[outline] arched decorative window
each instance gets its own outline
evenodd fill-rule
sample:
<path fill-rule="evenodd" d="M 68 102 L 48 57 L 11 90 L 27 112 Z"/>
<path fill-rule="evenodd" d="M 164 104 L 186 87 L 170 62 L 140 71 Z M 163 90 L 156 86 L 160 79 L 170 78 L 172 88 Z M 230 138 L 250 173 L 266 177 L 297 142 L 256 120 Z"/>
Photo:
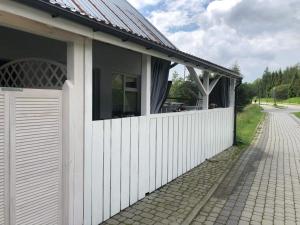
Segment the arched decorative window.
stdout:
<path fill-rule="evenodd" d="M 26 58 L 28 59 L 23 59 L 12 61 L 0 67 L 0 87 L 21 88 L 44 89 L 62 89 L 63 85 L 67 78 L 67 69 L 65 65 L 49 60 L 34 58 Z"/>

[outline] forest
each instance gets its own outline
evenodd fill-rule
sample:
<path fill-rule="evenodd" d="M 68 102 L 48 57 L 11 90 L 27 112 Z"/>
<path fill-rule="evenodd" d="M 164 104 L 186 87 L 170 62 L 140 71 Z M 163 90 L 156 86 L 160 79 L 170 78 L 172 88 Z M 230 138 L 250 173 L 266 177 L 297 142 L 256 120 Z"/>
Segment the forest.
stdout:
<path fill-rule="evenodd" d="M 261 78 L 255 80 L 252 84 L 253 92 L 255 92 L 257 97 L 266 98 L 275 98 L 280 100 L 284 100 L 289 98 L 300 97 L 300 64 L 289 67 L 283 70 L 279 70 L 270 72 L 268 68 L 266 68 Z"/>

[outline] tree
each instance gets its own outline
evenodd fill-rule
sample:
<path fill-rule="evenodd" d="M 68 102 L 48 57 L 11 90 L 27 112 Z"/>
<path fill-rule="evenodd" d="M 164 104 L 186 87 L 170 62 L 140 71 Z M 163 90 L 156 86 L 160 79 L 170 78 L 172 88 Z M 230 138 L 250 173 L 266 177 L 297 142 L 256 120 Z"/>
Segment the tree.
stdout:
<path fill-rule="evenodd" d="M 271 96 L 275 99 L 278 99 L 283 100 L 288 98 L 289 94 L 289 85 L 287 84 L 283 84 L 285 85 L 280 85 L 273 88 L 273 96 Z"/>
<path fill-rule="evenodd" d="M 294 76 L 294 77 L 289 87 L 288 97 L 291 98 L 295 97 L 299 97 L 300 95 L 300 77 L 298 73 L 297 72 Z"/>
<path fill-rule="evenodd" d="M 262 96 L 260 97 L 267 98 L 272 97 L 272 92 L 274 87 L 280 87 L 278 86 L 284 85 L 288 85 L 289 87 L 288 93 L 288 97 L 300 97 L 300 64 L 297 64 L 297 65 L 285 68 L 284 70 L 280 69 L 276 71 L 270 72 L 269 68 L 267 67 L 264 72 L 261 79 L 259 79 L 253 82 L 254 87 L 257 96 Z M 282 95 L 284 93 L 285 93 L 283 89 L 285 88 L 281 87 L 279 89 L 279 91 L 283 91 Z"/>
<path fill-rule="evenodd" d="M 196 103 L 198 99 L 198 89 L 197 85 L 190 75 L 185 80 L 175 71 L 173 74 L 172 82 L 172 86 L 169 93 L 169 98 L 179 99 L 177 100 L 184 103 L 185 103 L 189 105 L 196 105 Z"/>
<path fill-rule="evenodd" d="M 245 107 L 247 105 L 251 103 L 256 93 L 254 87 L 254 85 L 249 83 L 242 83 L 237 90 L 237 101 L 236 103 L 239 109 L 241 109 Z M 232 68 L 233 71 L 240 75 L 241 75 L 241 73 L 240 66 L 236 63 L 235 63 Z"/>
<path fill-rule="evenodd" d="M 245 107 L 246 105 L 251 104 L 252 100 L 256 95 L 253 84 L 249 83 L 242 83 L 239 87 L 237 91 L 237 101 L 236 103 L 239 109 L 241 109 Z"/>

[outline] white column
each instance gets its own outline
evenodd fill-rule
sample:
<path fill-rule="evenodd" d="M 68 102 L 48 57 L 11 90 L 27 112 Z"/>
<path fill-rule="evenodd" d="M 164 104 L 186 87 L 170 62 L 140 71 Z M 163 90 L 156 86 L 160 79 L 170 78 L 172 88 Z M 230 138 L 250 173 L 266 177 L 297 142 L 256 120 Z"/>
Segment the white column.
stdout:
<path fill-rule="evenodd" d="M 63 100 L 64 107 L 63 112 L 63 126 L 64 172 L 64 204 L 65 209 L 64 224 L 73 225 L 83 225 L 83 188 L 84 182 L 83 177 L 84 141 L 84 67 L 84 40 L 78 40 L 68 44 L 67 57 L 68 80 L 66 82 L 63 88 L 64 95 Z"/>
<path fill-rule="evenodd" d="M 208 110 L 209 108 L 209 93 L 210 87 L 209 80 L 209 76 L 208 74 L 204 74 L 203 77 L 203 84 L 205 91 L 206 89 L 206 94 L 203 95 L 203 110 Z"/>
<path fill-rule="evenodd" d="M 150 115 L 151 93 L 151 56 L 147 55 L 144 54 L 142 57 L 142 70 L 141 89 L 141 115 L 143 116 Z"/>
<path fill-rule="evenodd" d="M 234 107 L 235 105 L 235 93 L 236 79 L 230 79 L 230 87 L 229 91 L 230 101 L 229 99 L 230 103 L 230 107 Z"/>
<path fill-rule="evenodd" d="M 84 225 L 89 225 L 93 223 L 91 221 L 92 217 L 92 210 L 91 206 L 92 200 L 92 129 L 93 131 L 92 117 L 93 111 L 92 113 L 93 96 L 92 91 L 93 83 L 93 41 L 90 39 L 85 39 L 84 62 L 84 68 L 85 90 L 85 110 L 84 114 L 85 128 L 84 153 L 85 156 L 84 161 Z"/>

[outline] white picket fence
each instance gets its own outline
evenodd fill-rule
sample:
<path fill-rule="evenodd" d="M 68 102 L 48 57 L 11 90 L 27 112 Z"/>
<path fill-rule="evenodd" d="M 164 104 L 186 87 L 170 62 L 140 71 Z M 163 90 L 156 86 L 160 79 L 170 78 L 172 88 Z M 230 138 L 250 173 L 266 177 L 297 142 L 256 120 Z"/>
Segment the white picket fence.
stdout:
<path fill-rule="evenodd" d="M 116 214 L 125 208 L 144 198 L 146 193 L 150 193 L 164 185 L 215 155 L 230 147 L 233 142 L 233 123 L 234 112 L 233 108 L 198 111 L 153 115 L 145 117 L 137 117 L 99 121 L 93 122 L 92 171 L 92 224 L 98 224 Z"/>

